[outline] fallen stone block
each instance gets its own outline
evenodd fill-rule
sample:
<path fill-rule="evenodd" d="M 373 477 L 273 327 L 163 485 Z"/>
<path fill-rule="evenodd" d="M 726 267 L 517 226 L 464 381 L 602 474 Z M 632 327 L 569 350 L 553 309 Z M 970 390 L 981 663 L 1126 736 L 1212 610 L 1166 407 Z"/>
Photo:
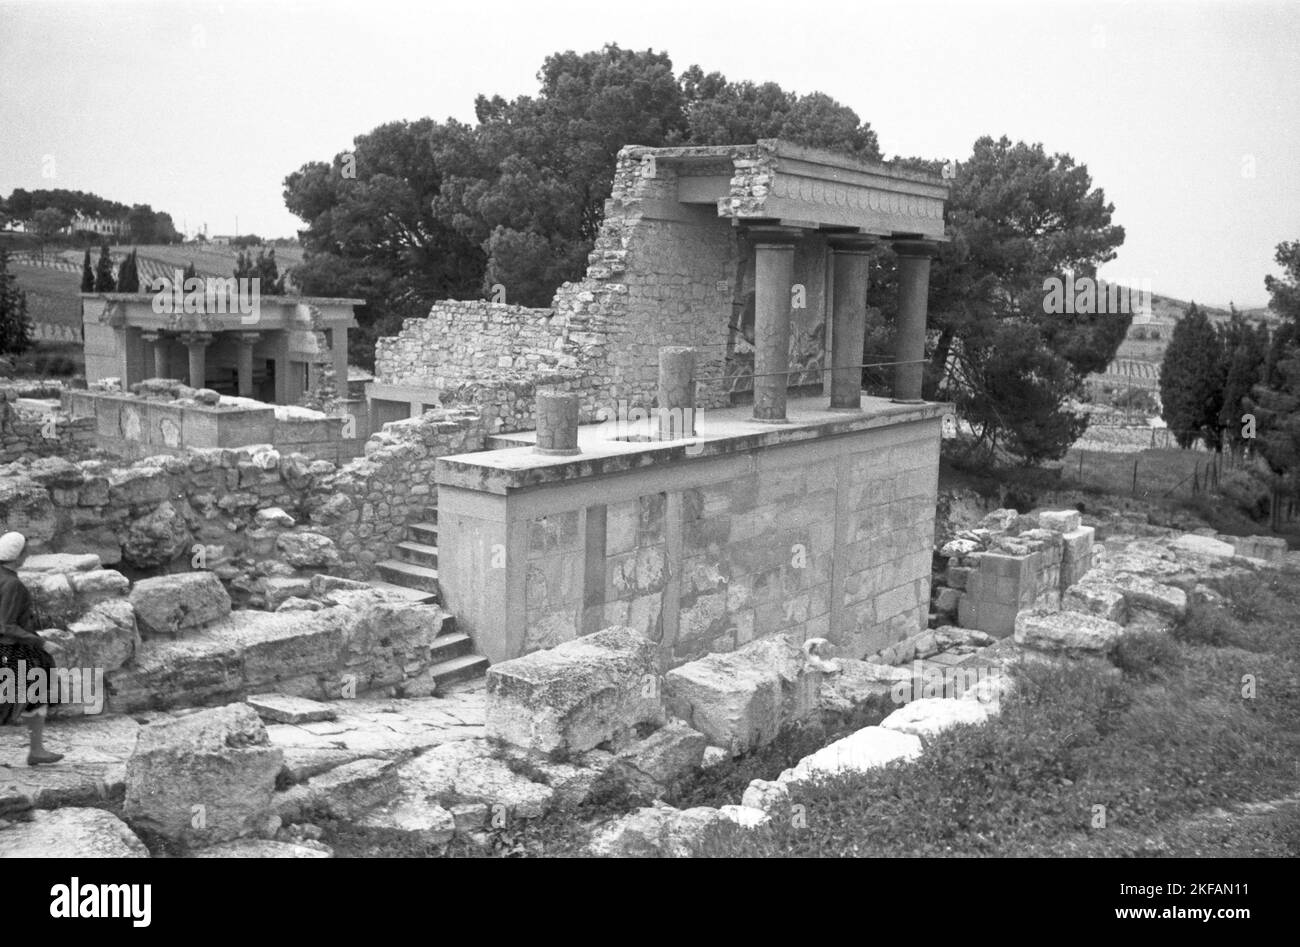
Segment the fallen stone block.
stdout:
<path fill-rule="evenodd" d="M 1183 590 L 1174 586 L 1160 583 L 1146 577 L 1124 573 L 1120 573 L 1113 576 L 1113 584 L 1123 595 L 1130 613 L 1137 609 L 1146 609 L 1173 619 L 1181 618 L 1186 612 L 1187 596 Z"/>
<path fill-rule="evenodd" d="M 759 810 L 747 806 L 730 804 L 719 807 L 718 812 L 722 818 L 735 823 L 743 828 L 757 828 L 768 824 L 772 821 L 767 814 Z"/>
<path fill-rule="evenodd" d="M 121 668 L 132 659 L 141 642 L 134 611 L 128 601 L 116 600 L 97 603 L 78 620 L 69 624 L 67 629 L 73 636 L 72 652 L 62 661 L 63 666 L 101 668 L 107 672 Z"/>
<path fill-rule="evenodd" d="M 336 709 L 328 704 L 304 698 L 281 694 L 258 694 L 247 697 L 246 701 L 258 714 L 263 720 L 276 723 L 297 724 L 318 721 L 334 720 L 337 715 Z"/>
<path fill-rule="evenodd" d="M 725 820 L 716 808 L 702 807 L 680 810 L 665 806 L 642 808 L 618 818 L 598 829 L 587 846 L 587 853 L 596 857 L 688 857 L 694 854 L 694 846 L 710 828 Z"/>
<path fill-rule="evenodd" d="M 1031 611 L 1020 613 L 1015 622 L 1015 641 L 1026 647 L 1048 652 L 1062 652 L 1073 651 L 1106 654 L 1115 648 L 1124 628 L 1115 622 L 1078 612 L 1051 612 Z"/>
<path fill-rule="evenodd" d="M 12 824 L 0 830 L 0 858 L 56 858 L 69 859 L 102 858 L 146 858 L 150 856 L 143 842 L 133 833 L 128 825 L 111 813 L 97 808 L 62 808 L 51 810 L 36 810 L 31 813 L 31 820 Z"/>
<path fill-rule="evenodd" d="M 823 748 L 804 758 L 794 768 L 784 771 L 777 780 L 789 787 L 840 774 L 865 772 L 894 762 L 914 760 L 922 751 L 921 740 L 915 735 L 877 726 L 864 728 Z"/>
<path fill-rule="evenodd" d="M 880 727 L 918 736 L 934 736 L 951 727 L 963 724 L 982 724 L 989 718 L 989 712 L 985 705 L 977 701 L 942 698 L 923 698 L 906 704 L 893 712 L 881 722 Z"/>
<path fill-rule="evenodd" d="M 734 754 L 772 742 L 784 726 L 814 717 L 820 713 L 819 696 L 823 674 L 807 665 L 801 647 L 786 635 L 757 640 L 731 653 L 713 654 L 670 670 L 665 676 L 665 693 L 670 711 L 707 736 L 711 744 L 725 746 Z"/>
<path fill-rule="evenodd" d="M 893 686 L 896 682 L 910 679 L 910 673 L 906 668 L 842 658 L 837 660 L 841 671 L 837 674 L 824 676 L 821 684 L 819 697 L 823 711 L 847 713 L 861 705 L 874 701 L 883 705 L 889 701 Z"/>
<path fill-rule="evenodd" d="M 160 576 L 141 580 L 131 588 L 130 599 L 143 637 L 174 636 L 189 629 L 196 629 L 225 617 L 231 613 L 231 598 L 214 573 L 204 571 Z"/>
<path fill-rule="evenodd" d="M 333 540 L 322 534 L 306 531 L 281 534 L 276 540 L 276 547 L 289 565 L 295 568 L 317 568 L 337 566 L 341 560 Z"/>
<path fill-rule="evenodd" d="M 269 744 L 267 731 L 255 712 L 247 704 L 230 704 L 141 727 L 136 748 L 126 765 L 125 819 L 140 831 L 147 830 L 193 847 L 266 832 L 274 816 L 272 801 L 276 777 L 283 764 L 283 752 Z"/>
<path fill-rule="evenodd" d="M 750 782 L 742 797 L 742 805 L 763 812 L 773 818 L 779 818 L 789 813 L 790 805 L 790 797 L 787 785 L 778 781 L 755 779 Z"/>
<path fill-rule="evenodd" d="M 262 593 L 265 599 L 267 610 L 276 611 L 287 600 L 294 597 L 304 599 L 311 595 L 311 580 L 304 577 L 290 577 L 270 576 L 263 578 L 260 582 Z"/>
<path fill-rule="evenodd" d="M 654 798 L 700 767 L 708 740 L 704 735 L 678 720 L 673 720 L 647 737 L 616 755 L 613 769 L 617 775 L 627 782 L 631 789 Z"/>
<path fill-rule="evenodd" d="M 83 572 L 75 572 L 68 574 L 68 580 L 81 603 L 88 605 L 102 600 L 119 598 L 127 594 L 130 584 L 126 577 L 116 570 L 99 569 Z"/>
<path fill-rule="evenodd" d="M 1081 514 L 1073 509 L 1064 511 L 1041 511 L 1037 514 L 1038 528 L 1064 534 L 1073 532 L 1081 528 Z"/>
<path fill-rule="evenodd" d="M 614 627 L 492 666 L 487 673 L 486 729 L 488 736 L 534 752 L 545 753 L 560 749 L 579 751 L 591 749 L 643 723 L 659 723 L 663 718 L 655 645 L 628 627 Z"/>
<path fill-rule="evenodd" d="M 489 745 L 483 740 L 464 740 L 433 747 L 418 757 L 400 765 L 397 771 L 399 780 L 405 789 L 420 792 L 440 800 L 482 803 L 494 811 L 496 806 L 503 806 L 503 811 L 519 818 L 534 818 L 542 815 L 554 805 L 556 792 L 552 787 L 535 782 L 511 769 L 505 761 L 492 757 Z"/>
<path fill-rule="evenodd" d="M 49 573 L 61 573 L 86 572 L 102 569 L 101 557 L 94 554 L 55 553 L 28 556 L 21 564 L 20 570 L 24 572 Z"/>
<path fill-rule="evenodd" d="M 1079 612 L 1121 624 L 1126 623 L 1128 618 L 1127 602 L 1122 591 L 1112 583 L 1099 580 L 1077 583 L 1068 588 L 1062 600 L 1062 610 L 1068 612 Z"/>
<path fill-rule="evenodd" d="M 1206 536 L 1188 533 L 1172 540 L 1169 545 L 1176 551 L 1183 551 L 1192 553 L 1196 555 L 1223 558 L 1228 558 L 1235 555 L 1236 551 L 1231 544 Z"/>

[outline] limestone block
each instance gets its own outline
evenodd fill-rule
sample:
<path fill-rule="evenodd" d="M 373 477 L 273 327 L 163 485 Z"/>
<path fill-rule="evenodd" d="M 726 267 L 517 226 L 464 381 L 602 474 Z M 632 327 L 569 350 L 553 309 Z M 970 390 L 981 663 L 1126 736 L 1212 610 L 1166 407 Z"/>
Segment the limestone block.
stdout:
<path fill-rule="evenodd" d="M 295 696 L 273 693 L 251 695 L 245 701 L 255 710 L 260 718 L 273 723 L 296 724 L 332 720 L 338 716 L 335 708 L 329 704 Z"/>
<path fill-rule="evenodd" d="M 140 641 L 134 610 L 127 600 L 115 600 L 96 604 L 68 627 L 74 638 L 73 651 L 60 661 L 64 666 L 99 668 L 109 671 L 122 667 L 133 657 Z"/>
<path fill-rule="evenodd" d="M 933 736 L 958 724 L 981 724 L 989 718 L 989 711 L 981 702 L 946 698 L 921 698 L 904 705 L 881 721 L 880 727 L 918 736 Z"/>
<path fill-rule="evenodd" d="M 1186 612 L 1187 596 L 1183 590 L 1174 586 L 1157 582 L 1147 577 L 1124 573 L 1115 574 L 1112 580 L 1114 587 L 1123 593 L 1130 614 L 1137 609 L 1146 609 L 1173 619 L 1179 618 Z"/>
<path fill-rule="evenodd" d="M 908 679 L 910 673 L 905 669 L 885 664 L 839 658 L 835 662 L 841 667 L 838 674 L 823 676 L 819 697 L 823 710 L 847 713 L 859 706 L 870 701 L 883 703 L 888 700 L 894 683 Z"/>
<path fill-rule="evenodd" d="M 789 813 L 790 797 L 788 786 L 782 782 L 756 779 L 750 782 L 742 796 L 742 805 L 761 811 L 773 818 L 780 818 Z"/>
<path fill-rule="evenodd" d="M 1210 537 L 1193 534 L 1185 534 L 1173 540 L 1169 545 L 1177 551 L 1183 551 L 1199 555 L 1223 558 L 1230 557 L 1236 554 L 1236 550 L 1228 543 Z"/>
<path fill-rule="evenodd" d="M 915 735 L 877 726 L 862 728 L 849 736 L 836 741 L 799 761 L 795 767 L 782 773 L 777 781 L 792 786 L 841 773 L 864 772 L 898 761 L 910 761 L 920 755 L 922 748 L 921 740 Z"/>
<path fill-rule="evenodd" d="M 1062 607 L 1065 611 L 1081 612 L 1124 625 L 1128 618 L 1128 607 L 1123 592 L 1111 583 L 1097 580 L 1073 584 L 1063 596 Z"/>
<path fill-rule="evenodd" d="M 596 832 L 587 847 L 587 854 L 598 857 L 688 857 L 693 854 L 693 847 L 708 830 L 724 819 L 717 809 L 705 807 L 680 810 L 666 806 L 644 807 L 607 823 Z"/>
<path fill-rule="evenodd" d="M 277 812 L 284 821 L 289 822 L 319 814 L 350 821 L 358 819 L 365 813 L 397 796 L 402 789 L 397 767 L 391 760 L 364 758 L 344 763 L 274 796 L 274 804 Z"/>
<path fill-rule="evenodd" d="M 665 676 L 665 690 L 670 710 L 706 735 L 712 744 L 727 747 L 734 753 L 767 744 L 775 738 L 783 726 L 817 715 L 822 673 L 807 666 L 801 646 L 788 636 L 780 635 L 755 641 L 731 653 L 709 655 L 671 670 Z"/>
<path fill-rule="evenodd" d="M 708 740 L 705 735 L 676 720 L 672 720 L 649 736 L 616 754 L 614 769 L 632 788 L 654 797 L 701 766 Z"/>
<path fill-rule="evenodd" d="M 1109 653 L 1117 644 L 1124 628 L 1115 622 L 1080 612 L 1055 612 L 1047 613 L 1036 610 L 1022 613 L 1015 620 L 1015 641 L 1027 647 L 1048 652 L 1079 652 L 1101 654 Z"/>
<path fill-rule="evenodd" d="M 487 672 L 486 732 L 489 736 L 526 749 L 544 753 L 563 748 L 575 751 L 590 749 L 644 722 L 659 722 L 663 717 L 655 645 L 631 629 L 616 626 L 562 644 L 556 647 L 493 665 Z"/>
<path fill-rule="evenodd" d="M 1052 531 L 1058 533 L 1067 534 L 1078 530 L 1081 525 L 1081 516 L 1079 512 L 1074 510 L 1065 511 L 1040 511 L 1037 515 L 1039 528 Z"/>
<path fill-rule="evenodd" d="M 407 792 L 365 814 L 358 822 L 362 827 L 414 837 L 423 842 L 435 845 L 446 845 L 458 830 L 456 815 L 419 793 Z M 483 819 L 479 819 L 478 826 L 482 825 Z M 487 809 L 480 804 L 477 808 Z"/>
<path fill-rule="evenodd" d="M 718 812 L 722 818 L 734 822 L 744 828 L 757 828 L 769 824 L 771 820 L 767 814 L 757 809 L 746 806 L 730 804 L 719 807 Z"/>
<path fill-rule="evenodd" d="M 173 636 L 185 631 L 198 628 L 229 615 L 231 611 L 231 598 L 216 575 L 206 571 L 159 576 L 138 581 L 131 590 L 130 599 L 143 637 Z"/>
<path fill-rule="evenodd" d="M 63 573 L 82 572 L 100 569 L 102 565 L 100 557 L 94 554 L 57 553 L 28 556 L 19 567 L 22 572 L 51 573 Z"/>
<path fill-rule="evenodd" d="M 247 704 L 235 704 L 201 711 L 141 727 L 135 751 L 126 763 L 124 818 L 134 826 L 194 846 L 229 840 L 265 831 L 274 814 L 272 800 L 276 777 L 283 764 L 283 751 L 270 745 L 267 731 L 255 712 Z"/>

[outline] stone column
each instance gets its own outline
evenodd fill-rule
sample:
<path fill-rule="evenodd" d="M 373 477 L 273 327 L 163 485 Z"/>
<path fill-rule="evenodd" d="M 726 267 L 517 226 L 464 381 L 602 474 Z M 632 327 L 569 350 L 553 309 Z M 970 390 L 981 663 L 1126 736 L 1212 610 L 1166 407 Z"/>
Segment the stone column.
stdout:
<path fill-rule="evenodd" d="M 695 437 L 695 349 L 688 347 L 660 347 L 659 354 L 658 406 L 658 437 L 662 440 L 672 440 Z"/>
<path fill-rule="evenodd" d="M 792 290 L 794 275 L 794 241 L 798 232 L 790 230 L 753 230 L 755 261 L 755 364 L 753 414 L 755 420 L 779 423 L 786 422 Z"/>
<path fill-rule="evenodd" d="M 237 340 L 238 344 L 237 357 L 238 393 L 240 397 L 253 397 L 253 347 L 261 338 L 260 333 L 237 333 Z"/>
<path fill-rule="evenodd" d="M 182 338 L 188 350 L 189 366 L 188 385 L 196 389 L 206 387 L 206 348 L 212 340 L 212 335 L 208 333 L 186 333 Z"/>
<path fill-rule="evenodd" d="M 834 410 L 861 411 L 862 370 L 868 281 L 869 257 L 875 241 L 859 236 L 832 237 L 830 243 L 833 254 L 833 280 L 830 408 Z"/>
<path fill-rule="evenodd" d="M 151 349 L 153 377 L 158 378 L 166 378 L 168 369 L 167 350 L 167 339 L 161 331 L 144 331 L 141 336 L 143 340 Z"/>
<path fill-rule="evenodd" d="M 579 411 L 578 394 L 549 389 L 543 389 L 536 392 L 535 412 L 536 416 L 536 453 L 551 455 L 578 455 L 577 438 Z"/>
<path fill-rule="evenodd" d="M 896 327 L 895 366 L 892 401 L 904 403 L 918 403 L 922 401 L 922 387 L 930 262 L 937 248 L 934 243 L 926 241 L 897 241 L 892 244 L 898 258 L 899 302 Z"/>

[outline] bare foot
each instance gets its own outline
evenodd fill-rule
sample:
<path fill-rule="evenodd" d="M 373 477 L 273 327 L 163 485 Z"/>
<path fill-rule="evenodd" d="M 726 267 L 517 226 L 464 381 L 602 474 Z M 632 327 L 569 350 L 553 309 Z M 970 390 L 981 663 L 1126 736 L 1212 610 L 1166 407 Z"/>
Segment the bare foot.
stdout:
<path fill-rule="evenodd" d="M 43 750 L 38 752 L 34 751 L 29 752 L 27 760 L 28 766 L 33 766 L 47 764 L 51 764 L 63 759 L 63 754 Z"/>

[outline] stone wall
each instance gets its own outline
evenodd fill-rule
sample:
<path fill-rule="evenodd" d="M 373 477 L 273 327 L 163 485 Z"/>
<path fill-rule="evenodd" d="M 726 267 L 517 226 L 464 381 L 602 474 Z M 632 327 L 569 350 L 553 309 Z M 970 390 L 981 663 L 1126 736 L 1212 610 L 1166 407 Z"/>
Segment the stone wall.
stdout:
<path fill-rule="evenodd" d="M 94 419 L 73 419 L 62 413 L 45 414 L 33 411 L 24 411 L 15 405 L 16 396 L 10 391 L 2 391 L 0 395 L 0 464 L 14 463 L 25 457 L 76 456 L 86 453 L 94 444 Z"/>
<path fill-rule="evenodd" d="M 471 411 L 435 411 L 417 419 L 389 424 L 366 443 L 366 455 L 341 467 L 300 454 L 282 453 L 266 445 L 235 448 L 194 449 L 146 458 L 122 467 L 98 460 L 73 463 L 57 456 L 27 460 L 0 473 L 0 520 L 28 536 L 30 553 L 60 552 L 95 553 L 104 563 L 144 571 L 191 569 L 195 555 L 253 604 L 265 599 L 270 581 L 319 571 L 337 571 L 352 577 L 371 576 L 375 562 L 390 557 L 392 544 L 405 538 L 406 523 L 424 518 L 437 497 L 432 465 L 438 456 L 482 449 L 484 436 L 479 416 Z"/>
<path fill-rule="evenodd" d="M 928 609 L 939 439 L 937 419 L 852 432 L 841 437 L 757 446 L 715 456 L 667 458 L 622 469 L 617 477 L 606 476 L 592 460 L 574 459 L 572 473 L 548 470 L 546 483 L 494 493 L 468 469 L 463 476 L 439 468 L 440 579 L 445 602 L 485 655 L 496 662 L 554 645 L 614 624 L 631 627 L 658 644 L 663 664 L 669 667 L 781 632 L 802 638 L 827 637 L 856 658 L 923 630 Z"/>
<path fill-rule="evenodd" d="M 691 189 L 667 154 L 650 161 L 645 148 L 630 145 L 619 152 L 611 195 L 583 279 L 560 286 L 548 310 L 477 301 L 436 302 L 426 319 L 407 319 L 398 335 L 376 343 L 376 379 L 381 386 L 423 386 L 437 393 L 440 404 L 476 404 L 490 418 L 502 418 L 501 432 L 523 429 L 524 419 L 508 397 L 529 376 L 547 372 L 560 375 L 563 386 L 581 393 L 583 422 L 615 416 L 618 401 L 649 409 L 657 397 L 658 349 L 668 344 L 697 347 L 698 404 L 705 409 L 730 405 L 733 394 L 752 389 L 754 257 L 743 235 L 710 204 L 682 203 L 678 196 Z M 810 230 L 797 246 L 794 277 L 802 292 L 793 303 L 790 353 L 791 387 L 820 384 L 825 363 L 827 259 L 825 238 Z M 719 158 L 719 167 L 748 183 L 733 183 L 733 193 L 751 192 L 772 169 L 776 155 L 751 145 Z"/>

